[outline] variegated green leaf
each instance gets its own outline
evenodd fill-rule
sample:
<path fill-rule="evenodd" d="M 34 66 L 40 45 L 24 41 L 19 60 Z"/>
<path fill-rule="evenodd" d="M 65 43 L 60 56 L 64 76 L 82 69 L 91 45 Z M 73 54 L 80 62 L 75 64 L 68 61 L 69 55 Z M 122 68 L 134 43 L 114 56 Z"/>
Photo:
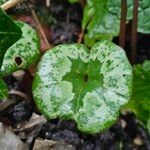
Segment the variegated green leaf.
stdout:
<path fill-rule="evenodd" d="M 5 53 L 7 49 L 17 41 L 21 36 L 21 30 L 19 28 L 11 19 L 5 12 L 0 9 L 0 68 L 3 60 L 3 58 Z"/>
<path fill-rule="evenodd" d="M 6 85 L 2 79 L 0 77 L 0 101 L 3 100 L 5 100 L 7 98 L 8 94 L 8 90 Z"/>
<path fill-rule="evenodd" d="M 51 119 L 58 117 L 66 119 L 74 119 L 77 123 L 79 129 L 84 132 L 91 134 L 97 133 L 106 129 L 112 125 L 116 120 L 118 115 L 118 111 L 122 108 L 121 107 L 127 103 L 130 97 L 132 77 L 132 69 L 127 59 L 125 52 L 119 47 L 108 41 L 98 42 L 90 51 L 87 48 L 80 44 L 61 45 L 55 47 L 49 51 L 46 52 L 39 63 L 38 70 L 33 83 L 33 93 L 35 101 L 38 107 L 44 115 Z"/>
<path fill-rule="evenodd" d="M 0 71 L 3 76 L 11 73 L 15 71 L 28 68 L 32 63 L 36 61 L 39 56 L 40 52 L 40 48 L 39 39 L 37 34 L 35 30 L 28 25 L 22 22 L 16 22 L 17 26 L 22 29 L 22 36 L 17 42 L 7 49 L 7 51 L 4 56 L 2 64 L 1 69 Z"/>

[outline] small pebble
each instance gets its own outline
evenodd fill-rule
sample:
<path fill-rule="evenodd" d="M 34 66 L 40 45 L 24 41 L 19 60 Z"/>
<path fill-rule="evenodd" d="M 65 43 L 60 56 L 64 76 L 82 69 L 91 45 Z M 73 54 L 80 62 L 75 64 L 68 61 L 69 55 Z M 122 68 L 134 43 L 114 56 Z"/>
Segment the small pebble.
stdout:
<path fill-rule="evenodd" d="M 137 136 L 139 137 L 136 137 L 133 141 L 134 144 L 140 146 L 144 144 L 143 139 L 142 141 L 141 137 Z"/>

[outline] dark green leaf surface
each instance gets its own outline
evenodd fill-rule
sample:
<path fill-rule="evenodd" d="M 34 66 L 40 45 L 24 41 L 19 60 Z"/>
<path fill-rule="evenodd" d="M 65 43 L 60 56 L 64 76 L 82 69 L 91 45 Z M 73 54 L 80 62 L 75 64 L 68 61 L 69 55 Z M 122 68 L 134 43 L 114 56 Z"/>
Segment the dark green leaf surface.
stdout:
<path fill-rule="evenodd" d="M 150 117 L 150 61 L 146 61 L 142 64 L 144 65 L 135 65 L 133 69 L 133 92 L 130 103 L 128 104 L 127 108 L 132 109 L 130 110 L 134 111 L 138 118 L 144 122 L 146 124 L 148 120 Z"/>
<path fill-rule="evenodd" d="M 35 30 L 28 25 L 22 22 L 16 22 L 17 26 L 22 30 L 22 35 L 20 39 L 10 47 L 7 50 L 7 51 L 4 56 L 1 68 L 1 73 L 3 76 L 9 74 L 18 70 L 26 69 L 27 68 L 34 62 L 39 58 L 40 52 L 40 48 L 39 39 L 37 34 Z"/>
<path fill-rule="evenodd" d="M 35 77 L 33 84 L 33 93 L 35 101 L 38 107 L 42 112 L 45 115 L 50 119 L 58 117 L 68 119 L 75 119 L 80 130 L 92 134 L 97 133 L 106 129 L 112 125 L 116 121 L 118 114 L 119 109 L 128 102 L 130 96 L 132 77 L 132 70 L 125 53 L 121 48 L 107 41 L 97 43 L 90 51 L 87 48 L 80 44 L 61 45 L 55 47 L 49 51 L 46 52 L 42 58 L 38 66 L 38 71 Z"/>
<path fill-rule="evenodd" d="M 80 1 L 78 0 L 67 0 L 71 3 L 74 3 Z"/>
<path fill-rule="evenodd" d="M 21 31 L 17 25 L 7 16 L 7 14 L 0 9 L 0 68 L 3 60 L 3 58 L 5 53 L 7 49 L 21 37 Z"/>
<path fill-rule="evenodd" d="M 90 46 L 94 44 L 98 39 L 98 41 L 101 40 L 106 39 L 110 40 L 114 37 L 119 35 L 120 22 L 121 14 L 121 0 L 114 0 L 116 1 L 108 0 L 87 0 L 87 4 L 84 9 L 84 15 L 82 24 L 82 28 L 87 30 L 87 34 L 85 34 L 85 41 L 88 46 Z M 146 33 L 146 34 L 150 33 L 150 0 L 142 0 L 144 1 L 140 1 L 139 7 L 138 22 L 138 31 L 142 33 Z M 133 15 L 133 0 L 127 0 L 127 22 L 133 18 L 132 13 Z"/>
<path fill-rule="evenodd" d="M 0 5 L 1 5 L 9 0 L 0 0 Z"/>
<path fill-rule="evenodd" d="M 6 85 L 2 79 L 0 77 L 0 101 L 3 100 L 5 100 L 7 98 L 8 94 L 8 90 Z"/>

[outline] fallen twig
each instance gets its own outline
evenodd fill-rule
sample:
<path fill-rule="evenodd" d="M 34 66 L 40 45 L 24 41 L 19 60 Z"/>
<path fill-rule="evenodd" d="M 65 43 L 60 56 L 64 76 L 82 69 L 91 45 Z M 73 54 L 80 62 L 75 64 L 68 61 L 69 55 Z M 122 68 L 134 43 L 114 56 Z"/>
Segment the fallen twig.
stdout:
<path fill-rule="evenodd" d="M 53 47 L 53 46 L 49 44 L 48 40 L 41 25 L 37 16 L 34 10 L 30 7 L 32 15 L 36 24 L 36 27 L 38 31 L 42 36 L 45 42 L 45 43 L 47 46 L 46 45 L 47 49 L 49 49 Z"/>
<path fill-rule="evenodd" d="M 9 94 L 13 94 L 21 97 L 25 99 L 26 100 L 28 100 L 28 96 L 24 93 L 20 91 L 16 90 L 11 90 L 10 89 Z"/>
<path fill-rule="evenodd" d="M 2 8 L 0 9 L 6 10 L 11 8 L 18 4 L 20 1 L 21 0 L 10 0 L 0 6 Z"/>

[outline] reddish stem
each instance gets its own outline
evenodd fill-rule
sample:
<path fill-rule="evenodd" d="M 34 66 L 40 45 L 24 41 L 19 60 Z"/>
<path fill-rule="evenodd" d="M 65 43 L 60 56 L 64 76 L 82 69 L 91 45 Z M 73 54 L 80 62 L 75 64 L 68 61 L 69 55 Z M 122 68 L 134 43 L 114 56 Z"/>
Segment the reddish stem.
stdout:
<path fill-rule="evenodd" d="M 126 22 L 127 8 L 127 0 L 121 0 L 121 14 L 120 29 L 119 40 L 119 44 L 123 49 L 125 45 L 125 40 L 126 26 Z"/>
<path fill-rule="evenodd" d="M 84 31 L 83 29 L 79 35 L 78 42 L 78 43 L 82 43 L 84 36 Z"/>
<path fill-rule="evenodd" d="M 134 0 L 133 13 L 132 29 L 131 36 L 131 61 L 133 65 L 136 61 L 137 53 L 137 32 L 138 18 L 138 12 L 139 0 Z"/>

